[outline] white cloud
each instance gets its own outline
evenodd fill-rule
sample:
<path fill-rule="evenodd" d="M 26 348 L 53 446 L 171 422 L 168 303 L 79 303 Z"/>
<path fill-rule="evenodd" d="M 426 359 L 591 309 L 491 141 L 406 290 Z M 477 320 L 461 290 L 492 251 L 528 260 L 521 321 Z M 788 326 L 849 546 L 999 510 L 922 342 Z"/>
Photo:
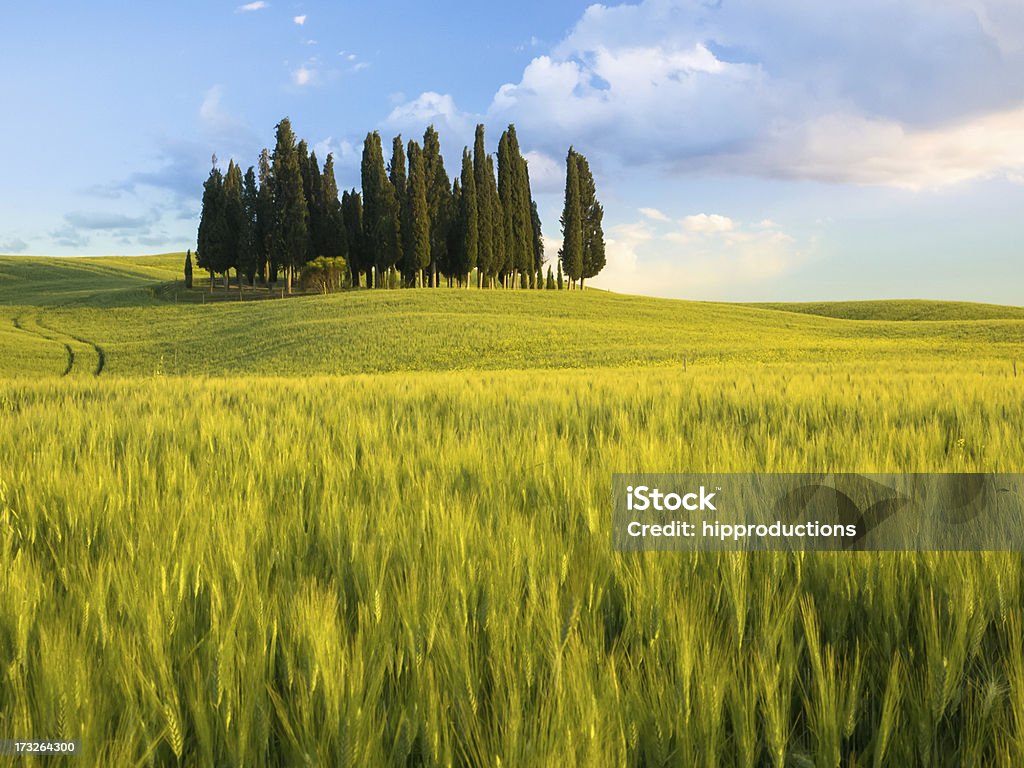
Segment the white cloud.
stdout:
<path fill-rule="evenodd" d="M 1024 7 L 1016 0 L 867 0 L 810 13 L 804 0 L 705 2 L 698 0 L 645 0 L 636 5 L 591 5 L 567 37 L 545 55 L 534 57 L 516 81 L 498 88 L 484 117 L 489 122 L 516 122 L 521 137 L 536 150 L 555 156 L 570 143 L 612 167 L 651 167 L 673 175 L 708 172 L 922 189 L 996 176 L 1016 178 L 1024 172 L 1020 137 L 1024 122 Z M 462 124 L 474 117 L 450 103 L 444 113 L 451 123 Z M 411 109 L 429 93 L 406 105 Z"/>
<path fill-rule="evenodd" d="M 640 207 L 638 210 L 643 216 L 653 221 L 664 222 L 668 222 L 671 220 L 668 216 L 658 209 L 649 207 Z"/>
<path fill-rule="evenodd" d="M 697 233 L 719 233 L 732 231 L 734 227 L 734 222 L 728 217 L 716 214 L 707 214 L 701 213 L 694 215 L 686 216 L 682 221 L 684 229 L 690 232 Z"/>
<path fill-rule="evenodd" d="M 592 285 L 620 292 L 676 298 L 710 299 L 767 298 L 775 289 L 773 283 L 781 280 L 808 259 L 795 240 L 783 232 L 734 223 L 731 229 L 706 231 L 696 234 L 678 230 L 659 236 L 646 219 L 611 227 L 606 234 L 607 265 L 600 275 L 592 280 Z"/>
<path fill-rule="evenodd" d="M 465 136 L 472 128 L 473 117 L 457 109 L 453 97 L 449 94 L 441 94 L 434 92 L 424 92 L 413 101 L 400 104 L 394 108 L 385 121 L 386 126 L 394 129 L 420 131 L 429 124 L 435 124 L 444 141 L 446 135 L 457 137 Z"/>
<path fill-rule="evenodd" d="M 534 193 L 554 193 L 563 191 L 565 185 L 563 166 L 556 160 L 542 152 L 535 150 L 531 150 L 523 153 L 527 162 L 531 188 Z"/>
<path fill-rule="evenodd" d="M 250 2 L 240 6 L 235 10 L 238 12 L 251 12 L 264 9 L 268 7 L 268 3 L 261 0 L 257 0 L 254 2 Z"/>
<path fill-rule="evenodd" d="M 352 72 L 358 72 L 363 71 L 369 68 L 370 64 L 367 62 L 357 62 L 351 69 Z"/>
<path fill-rule="evenodd" d="M 300 26 L 304 25 L 307 19 L 307 15 L 298 15 L 293 17 L 293 20 L 295 24 Z"/>
<path fill-rule="evenodd" d="M 304 65 L 295 70 L 292 74 L 293 81 L 297 86 L 302 87 L 312 83 L 316 75 L 316 71 Z"/>

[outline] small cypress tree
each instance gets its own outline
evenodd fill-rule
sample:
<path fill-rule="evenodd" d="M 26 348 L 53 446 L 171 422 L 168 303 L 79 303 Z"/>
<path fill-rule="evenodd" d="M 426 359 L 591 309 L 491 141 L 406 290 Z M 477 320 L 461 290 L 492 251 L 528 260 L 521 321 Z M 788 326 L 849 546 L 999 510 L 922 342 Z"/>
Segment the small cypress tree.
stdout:
<path fill-rule="evenodd" d="M 546 281 L 545 288 L 548 290 L 555 290 L 557 286 L 556 285 L 554 276 L 552 270 L 551 266 L 549 264 L 548 268 Z"/>
<path fill-rule="evenodd" d="M 558 291 L 563 290 L 564 284 L 563 273 L 562 268 L 561 261 L 559 261 L 558 266 L 556 288 Z"/>
<path fill-rule="evenodd" d="M 192 289 L 193 277 L 193 268 L 191 252 L 190 248 L 187 252 L 184 264 L 184 269 L 185 289 Z"/>

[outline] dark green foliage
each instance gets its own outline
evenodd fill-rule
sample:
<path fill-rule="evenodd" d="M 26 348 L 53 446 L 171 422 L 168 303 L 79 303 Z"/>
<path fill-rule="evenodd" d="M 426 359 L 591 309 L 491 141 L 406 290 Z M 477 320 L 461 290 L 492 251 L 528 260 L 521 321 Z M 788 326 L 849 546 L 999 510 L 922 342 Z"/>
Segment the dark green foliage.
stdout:
<path fill-rule="evenodd" d="M 506 271 L 526 275 L 535 273 L 532 212 L 527 164 L 521 153 L 515 128 L 511 123 L 501 137 L 498 154 L 498 190 L 504 214 L 506 261 Z"/>
<path fill-rule="evenodd" d="M 541 226 L 541 222 L 535 200 L 531 200 L 532 243 L 533 251 L 534 267 L 538 270 L 542 269 L 544 261 L 544 244 Z"/>
<path fill-rule="evenodd" d="M 563 235 L 563 245 L 559 252 L 560 263 L 571 288 L 582 277 L 583 261 L 583 218 L 579 174 L 579 166 L 576 160 L 577 154 L 571 146 L 566 159 L 566 182 L 563 213 L 560 219 Z"/>
<path fill-rule="evenodd" d="M 471 156 L 467 147 L 463 152 L 458 200 L 453 251 L 453 273 L 459 277 L 467 276 L 477 267 L 479 247 L 478 210 L 475 176 Z"/>
<path fill-rule="evenodd" d="M 236 268 L 240 274 L 244 275 L 250 284 L 254 283 L 257 270 L 257 247 L 256 243 L 258 200 L 259 192 L 254 168 L 250 166 L 243 177 L 242 190 L 243 229 L 238 238 L 239 248 Z"/>
<path fill-rule="evenodd" d="M 550 264 L 548 267 L 545 288 L 548 290 L 553 290 L 559 287 L 559 285 L 556 285 L 555 279 Z M 561 275 L 559 271 L 559 278 Z"/>
<path fill-rule="evenodd" d="M 368 273 L 372 266 L 364 244 L 362 203 L 360 193 L 354 189 L 343 193 L 341 205 L 348 250 L 348 258 L 353 285 L 359 287 L 359 275 L 364 272 Z"/>
<path fill-rule="evenodd" d="M 274 183 L 272 175 L 269 151 L 265 147 L 261 152 L 258 163 L 259 185 L 254 236 L 254 248 L 256 255 L 256 271 L 262 281 L 268 282 L 268 266 L 270 269 L 270 280 L 276 280 L 277 267 L 271 264 L 272 247 L 274 232 Z"/>
<path fill-rule="evenodd" d="M 309 251 L 308 209 L 304 192 L 300 154 L 296 147 L 294 134 L 288 118 L 284 118 L 277 126 L 272 169 L 275 191 L 274 198 L 275 212 L 273 244 L 276 262 L 285 268 L 289 293 L 292 287 L 292 281 L 295 270 L 302 263 Z"/>
<path fill-rule="evenodd" d="M 487 183 L 489 172 L 484 140 L 484 124 L 478 124 L 476 128 L 473 157 L 473 163 L 478 215 L 478 267 L 480 272 L 481 286 L 487 285 L 489 278 L 493 272 L 494 259 L 493 246 L 493 231 L 492 220 L 493 204 L 490 197 L 491 184 Z M 493 174 L 490 179 L 493 183 Z"/>
<path fill-rule="evenodd" d="M 437 285 L 437 271 L 449 272 L 451 269 L 448 252 L 448 237 L 454 215 L 451 182 L 445 169 L 437 132 L 431 124 L 424 133 L 423 150 L 424 179 L 429 218 L 430 238 L 430 269 L 432 284 Z"/>
<path fill-rule="evenodd" d="M 556 289 L 558 290 L 562 290 L 564 286 L 564 281 L 561 261 L 558 262 Z"/>
<path fill-rule="evenodd" d="M 244 211 L 242 174 L 239 166 L 230 160 L 224 183 L 224 196 L 226 235 L 226 247 L 222 253 L 221 261 L 215 267 L 215 271 L 223 274 L 225 288 L 229 283 L 229 272 L 233 267 L 237 270 L 248 236 Z"/>
<path fill-rule="evenodd" d="M 504 212 L 497 190 L 494 169 L 493 156 L 488 155 L 486 163 L 487 171 L 485 180 L 491 213 L 492 252 L 491 273 L 493 277 L 503 278 L 506 272 L 506 247 L 507 239 Z"/>
<path fill-rule="evenodd" d="M 380 135 L 375 131 L 368 134 L 364 142 L 361 171 L 363 202 L 363 223 L 364 243 L 377 274 L 376 287 L 388 287 L 383 275 L 398 263 L 401 249 L 400 212 L 395 189 L 388 177 L 385 169 Z"/>
<path fill-rule="evenodd" d="M 603 231 L 603 208 L 596 198 L 596 190 L 594 180 L 587 159 L 583 155 L 576 153 L 576 160 L 578 171 L 583 234 L 582 247 L 581 285 L 586 278 L 594 277 L 602 270 L 606 263 L 605 246 Z"/>
<path fill-rule="evenodd" d="M 346 257 L 348 253 L 348 245 L 346 237 L 344 220 L 335 175 L 333 154 L 328 154 L 321 179 L 321 192 L 320 196 L 321 220 L 319 235 L 318 254 L 329 257 Z"/>
<path fill-rule="evenodd" d="M 212 168 L 204 187 L 201 216 L 197 237 L 197 265 L 210 273 L 211 287 L 213 286 L 213 276 L 224 259 L 224 253 L 228 248 L 228 233 L 225 215 L 224 192 L 224 182 L 222 173 L 216 166 L 216 159 L 214 155 Z"/>
<path fill-rule="evenodd" d="M 422 284 L 422 271 L 431 264 L 431 239 L 430 222 L 426 188 L 426 171 L 423 151 L 416 142 L 410 141 L 408 147 L 409 170 L 407 188 L 406 219 L 403 224 L 406 241 L 405 262 L 402 270 L 408 284 L 414 284 L 418 275 Z"/>
<path fill-rule="evenodd" d="M 193 267 L 191 250 L 188 250 L 184 264 L 184 280 L 186 289 L 191 289 L 193 281 Z"/>
<path fill-rule="evenodd" d="M 314 289 L 323 294 L 336 292 L 347 286 L 349 275 L 349 267 L 344 257 L 330 257 L 320 256 L 304 265 L 302 272 L 302 282 L 305 287 Z"/>

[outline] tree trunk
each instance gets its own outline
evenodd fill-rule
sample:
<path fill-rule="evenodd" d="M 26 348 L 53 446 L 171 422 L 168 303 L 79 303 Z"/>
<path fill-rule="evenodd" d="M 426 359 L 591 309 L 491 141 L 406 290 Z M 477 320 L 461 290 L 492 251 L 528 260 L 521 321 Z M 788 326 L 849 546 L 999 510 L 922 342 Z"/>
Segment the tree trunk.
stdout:
<path fill-rule="evenodd" d="M 286 276 L 287 292 L 289 295 L 292 294 L 293 269 L 291 265 L 286 266 Z"/>

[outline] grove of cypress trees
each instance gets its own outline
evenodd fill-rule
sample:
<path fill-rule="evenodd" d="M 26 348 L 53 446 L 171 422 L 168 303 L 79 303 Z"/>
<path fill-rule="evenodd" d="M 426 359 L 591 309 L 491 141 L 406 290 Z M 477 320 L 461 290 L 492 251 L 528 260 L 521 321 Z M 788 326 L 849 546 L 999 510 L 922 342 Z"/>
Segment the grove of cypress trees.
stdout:
<path fill-rule="evenodd" d="M 292 292 L 294 273 L 297 266 L 301 265 L 308 252 L 308 209 L 304 192 L 301 165 L 293 131 L 288 118 L 284 118 L 277 126 L 272 168 L 275 191 L 274 198 L 275 212 L 273 244 L 276 255 L 275 261 L 285 269 L 288 294 Z"/>
<path fill-rule="evenodd" d="M 498 190 L 505 216 L 506 254 L 507 269 L 513 276 L 513 285 L 517 274 L 525 275 L 531 281 L 536 270 L 534 262 L 531 211 L 531 197 L 527 164 L 521 153 L 514 124 L 510 124 L 499 141 L 498 164 Z"/>
<path fill-rule="evenodd" d="M 567 172 L 563 213 L 560 219 L 563 235 L 563 245 L 559 252 L 559 258 L 570 288 L 574 287 L 577 280 L 581 279 L 583 264 L 583 214 L 582 210 L 579 177 L 579 169 L 574 149 L 570 147 L 567 156 L 566 164 Z"/>

